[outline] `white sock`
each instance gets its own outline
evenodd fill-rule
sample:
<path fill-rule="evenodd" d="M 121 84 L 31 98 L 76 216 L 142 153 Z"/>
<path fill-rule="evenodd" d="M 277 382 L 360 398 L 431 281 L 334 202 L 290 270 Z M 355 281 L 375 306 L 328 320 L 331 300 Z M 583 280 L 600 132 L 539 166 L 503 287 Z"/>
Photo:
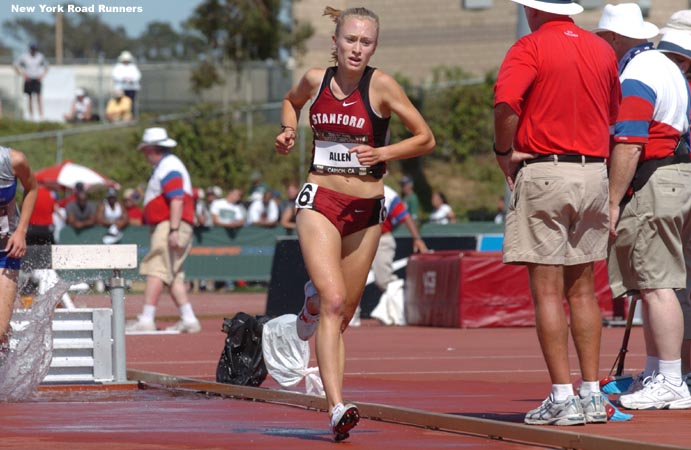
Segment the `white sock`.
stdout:
<path fill-rule="evenodd" d="M 652 356 L 646 356 L 646 365 L 643 373 L 644 377 L 648 377 L 655 373 L 659 372 L 659 358 Z"/>
<path fill-rule="evenodd" d="M 552 384 L 552 394 L 555 402 L 563 402 L 569 397 L 574 395 L 573 384 Z"/>
<path fill-rule="evenodd" d="M 191 303 L 186 303 L 180 307 L 181 318 L 186 322 L 195 322 L 197 319 L 194 313 Z"/>
<path fill-rule="evenodd" d="M 681 359 L 667 361 L 659 360 L 659 369 L 660 373 L 664 376 L 667 381 L 676 386 L 680 386 L 682 384 L 681 371 Z"/>
<path fill-rule="evenodd" d="M 154 322 L 155 318 L 156 306 L 145 304 L 143 308 L 142 313 L 139 317 L 140 322 L 141 321 Z"/>
<path fill-rule="evenodd" d="M 600 385 L 598 381 L 583 381 L 580 387 L 579 393 L 582 398 L 592 393 L 600 393 Z"/>

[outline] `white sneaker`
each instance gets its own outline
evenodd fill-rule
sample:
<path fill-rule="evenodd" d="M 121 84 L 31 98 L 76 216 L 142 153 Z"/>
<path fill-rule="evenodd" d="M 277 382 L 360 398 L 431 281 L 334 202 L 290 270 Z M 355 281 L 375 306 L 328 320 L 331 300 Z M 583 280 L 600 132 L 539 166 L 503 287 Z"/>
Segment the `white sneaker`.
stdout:
<path fill-rule="evenodd" d="M 140 316 L 137 320 L 128 321 L 125 328 L 126 332 L 133 332 L 152 331 L 156 331 L 156 327 L 154 322 L 147 320 L 142 320 Z"/>
<path fill-rule="evenodd" d="M 585 417 L 586 423 L 607 423 L 607 413 L 605 407 L 605 400 L 600 392 L 592 392 L 583 397 L 579 395 L 581 406 Z"/>
<path fill-rule="evenodd" d="M 173 325 L 166 328 L 166 331 L 178 331 L 182 333 L 196 333 L 200 332 L 202 328 L 200 322 L 196 319 L 192 321 L 187 321 L 182 319 Z"/>
<path fill-rule="evenodd" d="M 576 396 L 569 396 L 564 402 L 555 402 L 551 393 L 549 397 L 537 408 L 530 411 L 526 414 L 524 421 L 526 424 L 537 425 L 557 425 L 561 426 L 580 425 L 584 425 L 586 421 L 581 404 L 580 399 Z"/>
<path fill-rule="evenodd" d="M 691 394 L 688 387 L 683 381 L 681 385 L 676 386 L 666 380 L 662 374 L 656 374 L 645 379 L 644 386 L 641 390 L 628 394 L 624 394 L 619 397 L 619 402 L 624 408 L 640 410 L 659 409 L 687 409 L 691 408 Z"/>
<path fill-rule="evenodd" d="M 338 403 L 334 407 L 330 419 L 330 429 L 336 442 L 339 442 L 349 437 L 349 431 L 357 425 L 359 421 L 359 413 L 358 409 L 355 405 Z"/>
<path fill-rule="evenodd" d="M 298 337 L 304 341 L 308 341 L 315 332 L 317 328 L 319 320 L 319 314 L 315 315 L 309 314 L 307 310 L 307 303 L 309 299 L 315 296 L 318 297 L 318 293 L 310 279 L 304 286 L 305 299 L 303 306 L 296 320 L 296 326 Z"/>

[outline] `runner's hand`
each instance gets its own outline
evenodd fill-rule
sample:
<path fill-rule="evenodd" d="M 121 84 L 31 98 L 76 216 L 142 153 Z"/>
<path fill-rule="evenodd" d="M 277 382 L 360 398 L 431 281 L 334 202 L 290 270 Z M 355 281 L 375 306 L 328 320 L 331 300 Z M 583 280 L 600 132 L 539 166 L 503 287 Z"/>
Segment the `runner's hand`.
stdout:
<path fill-rule="evenodd" d="M 19 234 L 20 233 L 14 232 L 9 238 L 5 251 L 7 252 L 7 256 L 13 258 L 20 258 L 26 255 L 26 241 L 24 237 Z"/>
<path fill-rule="evenodd" d="M 382 162 L 386 161 L 385 157 L 384 147 L 374 148 L 368 145 L 358 145 L 349 150 L 349 153 L 355 153 L 358 159 L 359 163 L 363 166 L 370 167 Z"/>
<path fill-rule="evenodd" d="M 296 134 L 295 130 L 289 129 L 291 128 L 287 128 L 277 136 L 275 140 L 275 146 L 279 154 L 287 155 L 295 145 Z"/>

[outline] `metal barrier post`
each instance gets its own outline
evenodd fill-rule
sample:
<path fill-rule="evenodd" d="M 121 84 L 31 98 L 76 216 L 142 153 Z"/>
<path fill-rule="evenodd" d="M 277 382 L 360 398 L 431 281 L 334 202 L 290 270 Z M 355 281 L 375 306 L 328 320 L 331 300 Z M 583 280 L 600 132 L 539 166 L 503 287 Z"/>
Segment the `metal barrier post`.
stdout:
<path fill-rule="evenodd" d="M 126 363 L 125 326 L 125 281 L 121 276 L 120 269 L 115 269 L 113 277 L 110 281 L 110 288 L 112 308 L 112 326 L 113 348 L 112 356 L 113 358 L 113 368 L 114 382 L 127 382 Z"/>

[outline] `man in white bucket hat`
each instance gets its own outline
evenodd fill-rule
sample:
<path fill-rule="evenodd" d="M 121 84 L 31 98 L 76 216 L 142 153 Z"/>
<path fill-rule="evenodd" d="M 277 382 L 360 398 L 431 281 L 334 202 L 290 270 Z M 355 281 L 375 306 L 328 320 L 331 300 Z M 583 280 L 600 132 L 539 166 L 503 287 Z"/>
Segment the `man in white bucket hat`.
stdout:
<path fill-rule="evenodd" d="M 691 104 L 687 82 L 678 67 L 648 41 L 659 33 L 656 26 L 644 21 L 639 6 L 633 3 L 606 6 L 595 31 L 613 47 L 618 58 L 623 97 L 619 117 L 614 128 L 614 141 L 610 169 L 610 232 L 612 236 L 608 260 L 609 281 L 613 296 L 639 295 L 642 299 L 647 358 L 644 372 L 618 401 L 627 409 L 691 409 L 691 395 L 681 376 L 681 347 L 683 335 L 682 310 L 673 290 L 685 288 L 686 280 L 683 247 L 690 237 L 687 230 L 691 228 L 691 163 L 688 156 L 689 108 Z"/>
<path fill-rule="evenodd" d="M 682 10 L 673 13 L 662 30 L 663 35 L 657 48 L 664 53 L 678 65 L 688 80 L 691 80 L 691 10 Z M 691 381 L 691 240 L 686 245 L 684 250 L 685 254 L 687 278 L 686 289 L 675 291 L 682 307 L 684 319 L 684 337 L 681 356 L 682 362 L 682 372 L 688 385 Z"/>
<path fill-rule="evenodd" d="M 608 234 L 607 181 L 606 160 L 609 156 L 609 128 L 616 120 L 621 94 L 615 54 L 599 37 L 578 27 L 568 16 L 582 12 L 582 7 L 574 2 L 562 0 L 512 0 L 524 6 L 527 20 L 532 32 L 515 43 L 506 55 L 499 72 L 495 89 L 495 153 L 513 193 L 506 219 L 503 258 L 505 263 L 527 265 L 535 309 L 536 329 L 552 384 L 550 395 L 541 405 L 526 414 L 525 422 L 529 424 L 576 425 L 607 422 L 604 400 L 599 388 L 599 355 L 602 319 L 594 290 L 594 261 L 606 258 Z M 562 303 L 566 296 L 571 312 L 571 332 L 578 355 L 582 384 L 576 396 L 572 384 L 568 352 L 569 327 Z"/>
<path fill-rule="evenodd" d="M 155 331 L 155 312 L 162 290 L 167 286 L 174 301 L 180 310 L 181 320 L 167 330 L 194 333 L 201 331 L 201 325 L 194 313 L 188 298 L 184 278 L 183 264 L 192 246 L 194 216 L 194 203 L 191 180 L 188 171 L 180 159 L 170 152 L 178 143 L 169 137 L 165 129 L 157 127 L 146 129 L 138 148 L 145 156 L 154 169 L 147 186 L 144 199 L 144 212 L 145 222 L 150 225 L 152 230 L 150 250 L 140 263 L 140 273 L 147 277 L 143 310 L 137 321 L 127 324 L 127 332 L 144 332 Z"/>

